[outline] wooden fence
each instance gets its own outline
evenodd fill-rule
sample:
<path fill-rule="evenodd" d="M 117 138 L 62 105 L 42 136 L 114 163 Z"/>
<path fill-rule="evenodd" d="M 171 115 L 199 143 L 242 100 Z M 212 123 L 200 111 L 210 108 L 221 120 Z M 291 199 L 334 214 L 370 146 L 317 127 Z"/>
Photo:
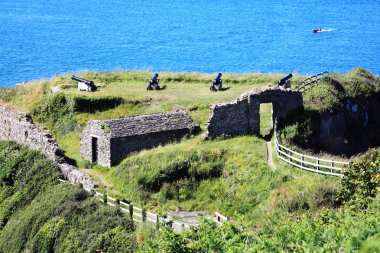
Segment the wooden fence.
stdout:
<path fill-rule="evenodd" d="M 315 75 L 314 75 L 302 81 L 302 82 L 295 86 L 295 90 L 297 91 L 304 92 L 309 89 L 315 87 L 319 82 L 321 78 L 329 74 L 329 71 L 325 71 Z"/>
<path fill-rule="evenodd" d="M 349 162 L 339 161 L 324 159 L 303 154 L 299 153 L 288 148 L 284 146 L 279 143 L 277 138 L 276 129 L 274 131 L 274 137 L 275 147 L 278 158 L 291 165 L 304 170 L 326 175 L 335 176 L 343 176 L 342 172 L 342 167 L 349 164 Z"/>
<path fill-rule="evenodd" d="M 198 226 L 198 224 L 192 224 L 185 222 L 168 218 L 164 218 L 157 214 L 149 212 L 145 209 L 140 208 L 116 199 L 93 190 L 83 187 L 87 192 L 93 192 L 98 199 L 102 202 L 106 202 L 107 205 L 120 208 L 121 211 L 127 214 L 132 217 L 135 222 L 141 223 L 145 222 L 149 224 L 157 226 L 161 224 L 172 227 L 174 231 L 179 232 L 192 229 L 194 227 Z M 227 221 L 227 217 L 215 212 L 215 217 L 212 219 L 220 225 L 222 225 L 222 222 Z M 59 179 L 60 182 L 65 183 L 71 183 L 62 179 Z"/>

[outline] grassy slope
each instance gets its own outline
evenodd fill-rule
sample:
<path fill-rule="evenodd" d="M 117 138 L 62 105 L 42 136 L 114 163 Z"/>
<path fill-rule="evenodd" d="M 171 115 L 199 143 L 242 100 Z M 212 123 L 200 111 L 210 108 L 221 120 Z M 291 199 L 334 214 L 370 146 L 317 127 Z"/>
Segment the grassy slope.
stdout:
<path fill-rule="evenodd" d="M 25 252 L 27 248 L 32 252 L 93 252 L 97 250 L 112 251 L 105 242 L 114 242 L 121 252 L 127 252 L 126 249 L 134 246 L 134 227 L 130 220 L 114 208 L 100 204 L 100 202 L 78 186 L 58 183 L 59 172 L 54 163 L 36 151 L 31 151 L 26 148 L 14 143 L 0 141 L 0 252 Z"/>
<path fill-rule="evenodd" d="M 314 133 L 310 130 L 312 122 L 322 114 L 325 113 L 345 112 L 345 99 L 349 98 L 350 101 L 359 104 L 366 104 L 369 97 L 375 93 L 380 91 L 380 78 L 376 76 L 364 69 L 360 68 L 356 68 L 344 75 L 334 73 L 327 77 L 322 78 L 317 86 L 307 91 L 303 94 L 305 113 L 302 115 L 295 115 L 291 123 L 286 121 L 286 125 L 283 129 L 279 129 L 279 139 L 283 145 L 290 146 L 295 150 L 315 156 L 323 157 L 329 159 L 342 160 L 346 160 L 347 157 L 318 152 L 318 154 L 306 143 Z"/>
<path fill-rule="evenodd" d="M 218 211 L 235 218 L 242 216 L 245 221 L 249 220 L 259 212 L 259 208 L 272 208 L 281 205 L 286 209 L 286 205 L 299 205 L 292 202 L 308 202 L 307 206 L 313 206 L 312 199 L 315 194 L 311 191 L 321 185 L 328 185 L 327 189 L 334 184 L 334 180 L 311 174 L 305 175 L 278 162 L 277 171 L 270 170 L 266 162 L 266 147 L 263 139 L 247 136 L 224 140 L 202 141 L 199 135 L 187 140 L 143 152 L 129 157 L 119 166 L 109 169 L 95 166 L 93 170 L 83 170 L 94 176 L 108 193 L 129 200 L 138 205 L 145 205 L 158 211 L 177 210 L 199 210 Z M 188 109 L 194 120 L 204 128 L 209 112 L 209 107 L 215 103 L 234 101 L 242 93 L 256 87 L 264 87 L 275 84 L 281 75 L 250 74 L 246 75 L 224 75 L 224 85 L 228 90 L 221 92 L 209 92 L 209 86 L 213 76 L 199 73 L 160 73 L 161 86 L 166 86 L 165 90 L 146 92 L 146 86 L 151 74 L 146 72 L 113 72 L 109 73 L 84 73 L 80 75 L 103 85 L 96 93 L 78 92 L 69 75 L 54 78 L 48 81 L 33 82 L 17 89 L 6 96 L 1 96 L 7 103 L 15 107 L 30 111 L 40 102 L 51 96 L 49 87 L 64 84 L 64 94 L 77 94 L 94 97 L 107 96 L 118 96 L 130 101 L 138 101 L 138 103 L 127 103 L 107 111 L 91 113 L 78 113 L 72 118 L 81 129 L 90 119 L 102 119 L 180 109 Z M 207 178 L 197 181 L 195 186 L 188 180 L 178 180 L 161 188 L 159 192 L 153 192 L 142 188 L 139 179 L 152 179 L 159 171 L 168 167 L 173 160 L 183 160 L 195 153 L 224 153 L 220 161 L 222 165 L 222 176 L 215 179 Z M 55 128 L 51 128 L 68 156 L 77 160 L 79 165 L 86 165 L 79 156 L 79 129 L 63 134 Z M 267 133 L 270 120 L 270 106 L 263 106 L 262 125 Z M 289 195 L 285 203 L 280 203 L 272 196 L 281 190 L 285 194 Z M 301 189 L 306 194 L 301 198 L 296 191 Z M 196 167 L 204 165 L 202 161 L 195 160 Z M 169 196 L 168 191 L 178 191 L 174 196 Z M 295 83 L 304 77 L 295 76 Z M 300 184 L 298 180 L 302 180 L 304 185 Z M 20 99 L 27 102 L 21 104 Z"/>
<path fill-rule="evenodd" d="M 202 141 L 199 135 L 190 139 L 145 151 L 129 157 L 120 165 L 111 169 L 95 166 L 93 170 L 83 170 L 92 175 L 102 183 L 102 190 L 112 195 L 130 200 L 134 203 L 163 212 L 170 210 L 198 210 L 219 211 L 231 218 L 241 226 L 253 234 L 248 244 L 257 250 L 274 250 L 317 249 L 322 250 L 317 242 L 329 242 L 324 246 L 338 249 L 340 245 L 331 243 L 331 236 L 323 232 L 327 227 L 323 209 L 327 208 L 329 214 L 334 214 L 339 185 L 338 179 L 325 177 L 300 171 L 285 165 L 275 158 L 276 169 L 270 169 L 266 163 L 265 143 L 263 139 L 249 136 L 209 141 Z M 148 92 L 144 89 L 151 74 L 143 72 L 115 72 L 113 73 L 84 73 L 83 76 L 104 84 L 102 89 L 95 93 L 80 93 L 87 96 L 117 95 L 133 101 L 139 101 L 139 104 L 125 104 L 109 111 L 90 113 L 79 113 L 74 116 L 75 121 L 81 128 L 89 119 L 101 119 L 184 108 L 190 110 L 193 118 L 203 127 L 209 112 L 208 106 L 216 102 L 227 102 L 237 98 L 240 93 L 256 87 L 274 83 L 281 76 L 271 75 L 226 75 L 225 83 L 230 89 L 224 92 L 212 93 L 207 90 L 212 76 L 193 73 L 165 73 L 161 75 L 161 85 L 167 85 L 167 90 Z M 50 97 L 50 87 L 60 84 L 73 84 L 68 75 L 47 81 L 33 82 L 17 89 L 0 90 L 0 98 L 12 106 L 29 111 L 33 109 L 38 103 Z M 190 156 L 190 170 L 203 171 L 208 166 L 220 165 L 222 176 L 215 178 L 206 178 L 193 184 L 188 180 L 177 180 L 166 185 L 158 192 L 152 192 L 141 187 L 143 182 L 149 181 L 176 162 L 188 161 Z M 79 129 L 64 135 L 57 129 L 51 128 L 70 157 L 75 158 L 80 164 L 84 164 L 79 157 Z M 368 234 L 359 239 L 350 234 L 336 228 L 345 216 L 344 209 L 338 218 L 329 219 L 329 233 L 337 233 L 352 244 L 358 245 L 375 231 L 370 223 L 371 232 L 365 227 L 357 229 L 354 234 Z M 219 235 L 232 232 L 219 232 L 216 228 L 199 237 L 199 247 L 209 246 L 208 236 L 213 234 L 218 238 L 225 237 Z M 270 106 L 263 106 L 262 126 L 267 132 L 270 119 Z M 241 247 L 246 249 L 248 241 L 240 235 L 236 241 Z M 227 249 L 234 250 L 234 244 L 224 239 Z M 73 88 L 67 87 L 64 92 L 70 94 L 79 93 Z M 316 224 L 320 233 L 311 238 Z M 320 212 L 322 218 L 313 223 Z M 275 243 L 272 238 L 273 233 L 277 233 Z M 27 214 L 20 213 L 14 217 L 22 217 Z M 211 159 L 200 159 L 204 154 Z M 75 239 L 71 233 L 67 240 Z M 13 237 L 10 229 L 8 238 Z M 96 220 L 103 220 L 101 214 Z M 46 229 L 52 224 L 47 222 Z M 41 205 L 50 205 L 43 201 Z M 157 240 L 157 244 L 166 241 Z M 167 194 L 171 191 L 178 194 Z M 39 217 L 31 216 L 33 220 Z M 347 224 L 351 227 L 349 218 Z M 77 234 L 82 229 L 78 227 Z M 115 240 L 112 245 L 118 245 Z"/>

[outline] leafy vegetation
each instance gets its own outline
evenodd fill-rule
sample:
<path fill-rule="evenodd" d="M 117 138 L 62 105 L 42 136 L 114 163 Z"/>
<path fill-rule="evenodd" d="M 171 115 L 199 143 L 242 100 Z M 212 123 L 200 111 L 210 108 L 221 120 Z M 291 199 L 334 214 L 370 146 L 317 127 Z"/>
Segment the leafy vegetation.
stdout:
<path fill-rule="evenodd" d="M 56 166 L 52 162 L 36 151 L 31 151 L 14 143 L 0 142 L 0 199 L 0 218 L 1 222 L 0 233 L 0 252 L 22 252 L 27 249 L 33 252 L 97 252 L 101 251 L 112 252 L 129 252 L 137 248 L 134 238 L 134 225 L 126 216 L 116 209 L 103 205 L 80 187 L 58 183 L 59 172 Z"/>
<path fill-rule="evenodd" d="M 380 154 L 379 150 L 371 150 L 360 159 L 360 160 L 352 162 L 348 168 L 346 168 L 344 177 L 342 180 L 342 185 L 341 198 L 350 205 L 356 208 L 361 209 L 365 209 L 370 201 L 375 197 L 378 192 L 380 185 Z"/>
<path fill-rule="evenodd" d="M 230 224 L 225 224 L 221 227 L 205 219 L 196 230 L 180 234 L 175 234 L 171 229 L 164 229 L 161 233 L 159 238 L 147 242 L 140 250 L 140 252 L 284 252 L 355 252 L 360 250 L 362 252 L 378 252 L 380 249 L 379 237 L 380 233 L 378 225 L 380 221 L 380 217 L 379 213 L 380 203 L 379 198 L 369 206 L 367 213 L 359 213 L 347 210 L 324 210 L 319 213 L 307 213 L 297 216 L 283 219 L 281 212 L 267 217 L 266 223 L 250 232 L 243 232 L 237 226 Z"/>
<path fill-rule="evenodd" d="M 344 75 L 333 74 L 329 76 L 322 78 L 317 86 L 303 93 L 305 113 L 294 115 L 281 122 L 278 128 L 280 142 L 295 149 L 308 149 L 310 153 L 319 153 L 323 152 L 316 144 L 319 132 L 324 131 L 319 128 L 323 119 L 326 119 L 327 125 L 329 120 L 335 116 L 344 117 L 347 127 L 344 133 L 345 137 L 345 143 L 349 143 L 353 142 L 352 146 L 357 146 L 349 149 L 346 153 L 341 155 L 350 156 L 367 149 L 369 147 L 375 147 L 379 145 L 377 138 L 369 137 L 361 144 L 358 143 L 362 134 L 363 137 L 363 126 L 364 118 L 366 118 L 368 127 L 365 130 L 369 136 L 374 135 L 376 130 L 380 126 L 372 107 L 374 103 L 369 103 L 374 100 L 379 96 L 380 86 L 380 78 L 361 68 L 357 68 Z M 350 109 L 354 104 L 360 113 L 355 116 Z"/>
<path fill-rule="evenodd" d="M 349 98 L 351 100 L 357 103 L 363 102 L 364 101 L 375 92 L 380 91 L 380 79 L 364 69 L 360 68 L 356 68 L 345 75 L 331 74 L 333 75 L 322 78 L 317 86 L 304 93 L 304 102 L 306 110 L 311 111 L 316 111 L 320 113 L 339 111 L 343 110 L 345 105 L 345 99 Z"/>

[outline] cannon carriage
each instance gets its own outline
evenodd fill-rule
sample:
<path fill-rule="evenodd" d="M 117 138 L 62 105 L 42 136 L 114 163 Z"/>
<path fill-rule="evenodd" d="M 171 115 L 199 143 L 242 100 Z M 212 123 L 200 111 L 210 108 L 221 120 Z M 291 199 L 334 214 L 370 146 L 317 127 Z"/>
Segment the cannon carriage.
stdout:
<path fill-rule="evenodd" d="M 149 82 L 148 87 L 147 85 L 147 90 L 159 90 L 160 88 L 159 84 L 158 73 L 155 73 L 153 77 Z"/>
<path fill-rule="evenodd" d="M 221 72 L 220 74 L 219 72 L 217 76 L 212 82 L 212 86 L 211 84 L 210 89 L 212 91 L 218 91 L 222 90 L 222 86 L 223 82 L 221 78 L 222 76 Z"/>

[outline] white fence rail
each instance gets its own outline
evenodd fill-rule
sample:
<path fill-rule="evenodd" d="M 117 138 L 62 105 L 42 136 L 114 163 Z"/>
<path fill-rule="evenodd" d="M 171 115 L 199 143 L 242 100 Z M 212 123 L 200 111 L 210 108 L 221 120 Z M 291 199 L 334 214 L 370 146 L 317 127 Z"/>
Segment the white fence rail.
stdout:
<path fill-rule="evenodd" d="M 277 137 L 276 128 L 274 132 L 274 137 L 275 147 L 278 158 L 291 165 L 304 170 L 317 173 L 322 174 L 333 176 L 344 176 L 341 172 L 343 167 L 344 166 L 349 164 L 349 162 L 332 160 L 324 159 L 303 154 L 292 150 L 284 146 L 279 143 Z"/>
<path fill-rule="evenodd" d="M 309 89 L 314 87 L 314 86 L 318 85 L 319 82 L 321 78 L 329 74 L 329 71 L 325 71 L 315 75 L 314 75 L 302 81 L 302 82 L 295 86 L 295 90 L 302 92 L 304 92 Z"/>
<path fill-rule="evenodd" d="M 154 225 L 163 224 L 169 225 L 169 223 L 175 232 L 181 232 L 185 230 L 189 230 L 192 228 L 197 226 L 199 224 L 192 224 L 168 218 L 162 218 L 157 214 L 149 212 L 146 210 L 124 202 L 122 201 L 118 201 L 114 198 L 107 196 L 107 204 L 114 207 L 119 206 L 121 211 L 130 215 L 130 209 L 133 209 L 132 216 L 133 220 L 139 223 L 145 222 L 149 222 Z M 216 217 L 213 218 L 217 223 L 221 225 L 223 221 L 227 221 L 227 218 L 216 212 L 215 211 Z M 95 196 L 97 196 L 101 202 L 104 202 L 103 197 L 104 199 L 104 194 L 95 191 Z M 59 179 L 60 182 L 65 183 L 71 183 L 62 179 Z M 92 192 L 92 190 L 87 188 L 83 187 L 87 192 Z M 221 222 L 218 215 L 223 217 Z"/>

